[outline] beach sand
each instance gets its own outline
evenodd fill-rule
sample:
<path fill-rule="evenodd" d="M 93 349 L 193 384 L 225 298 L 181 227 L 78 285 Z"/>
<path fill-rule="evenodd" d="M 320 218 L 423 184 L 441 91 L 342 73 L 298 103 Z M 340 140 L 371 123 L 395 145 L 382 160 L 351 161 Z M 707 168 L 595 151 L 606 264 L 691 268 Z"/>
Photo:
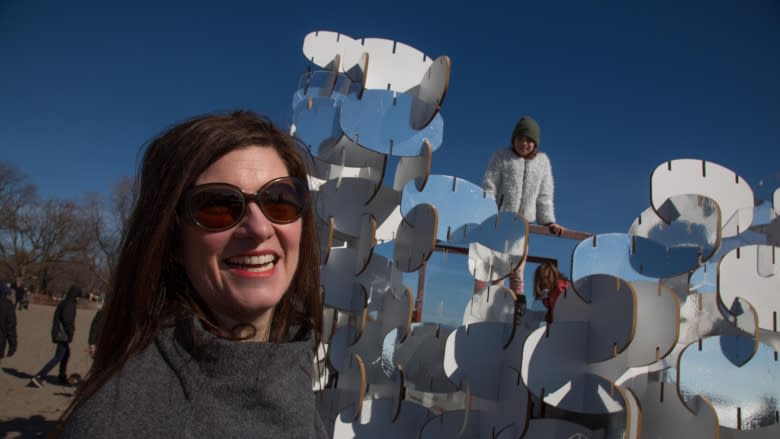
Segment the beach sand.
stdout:
<path fill-rule="evenodd" d="M 55 344 L 51 342 L 51 328 L 54 306 L 31 304 L 27 310 L 16 310 L 17 318 L 18 350 L 13 357 L 0 359 L 0 420 L 0 438 L 28 438 L 43 437 L 52 427 L 72 399 L 75 388 L 63 386 L 56 383 L 59 365 L 52 370 L 42 389 L 29 385 L 30 377 L 43 367 L 55 354 Z M 87 340 L 89 327 L 96 310 L 78 307 L 76 317 L 76 332 L 73 341 L 70 345 L 71 351 L 67 374 L 79 373 L 84 377 L 90 365 Z"/>

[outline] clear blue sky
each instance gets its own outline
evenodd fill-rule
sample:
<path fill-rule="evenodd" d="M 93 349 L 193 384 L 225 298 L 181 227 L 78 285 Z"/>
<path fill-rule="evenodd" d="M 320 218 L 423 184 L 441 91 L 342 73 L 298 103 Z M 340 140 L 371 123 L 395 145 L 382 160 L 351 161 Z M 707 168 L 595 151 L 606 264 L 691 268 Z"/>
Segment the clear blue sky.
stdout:
<path fill-rule="evenodd" d="M 240 108 L 254 110 L 287 127 L 291 120 L 291 97 L 308 64 L 301 50 L 305 34 L 318 30 L 338 31 L 354 38 L 373 37 L 400 40 L 433 58 L 448 54 L 452 60 L 451 85 L 443 106 L 444 143 L 433 155 L 433 173 L 454 175 L 479 184 L 492 151 L 507 144 L 514 123 L 524 114 L 533 115 L 542 125 L 541 148 L 550 155 L 556 179 L 556 208 L 559 222 L 570 228 L 600 233 L 627 231 L 635 217 L 649 206 L 650 172 L 665 160 L 688 157 L 712 161 L 734 170 L 752 185 L 780 169 L 780 2 L 775 0 L 741 1 L 501 1 L 454 6 L 455 2 L 386 2 L 383 8 L 370 2 L 136 1 L 119 6 L 107 1 L 0 0 L 0 158 L 18 166 L 46 197 L 79 197 L 86 192 L 107 192 L 120 177 L 134 174 L 141 145 L 171 124 L 197 114 Z"/>

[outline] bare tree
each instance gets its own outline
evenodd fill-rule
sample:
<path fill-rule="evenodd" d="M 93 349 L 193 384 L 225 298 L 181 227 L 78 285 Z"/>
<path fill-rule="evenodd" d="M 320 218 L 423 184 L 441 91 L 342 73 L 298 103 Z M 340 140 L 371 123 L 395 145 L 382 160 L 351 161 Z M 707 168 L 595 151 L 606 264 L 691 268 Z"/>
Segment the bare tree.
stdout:
<path fill-rule="evenodd" d="M 107 202 L 101 194 L 86 194 L 82 202 L 54 199 L 40 200 L 35 186 L 26 182 L 28 178 L 12 164 L 0 162 L 0 276 L 13 278 L 16 282 L 34 286 L 36 290 L 52 292 L 66 289 L 69 283 L 77 283 L 89 291 L 106 291 L 115 265 L 123 232 L 132 208 L 135 193 L 132 178 L 124 177 L 116 183 Z"/>
<path fill-rule="evenodd" d="M 14 165 L 8 162 L 0 161 L 0 216 L 0 228 L 6 225 L 6 221 L 10 218 L 7 216 L 16 212 L 28 202 L 33 201 L 37 198 L 37 187 L 27 182 L 27 177 Z"/>
<path fill-rule="evenodd" d="M 0 160 L 0 268 L 4 276 L 12 277 L 14 281 L 21 283 L 29 281 L 27 274 L 15 263 L 20 260 L 25 261 L 31 258 L 27 250 L 16 251 L 21 247 L 17 244 L 19 236 L 13 232 L 19 228 L 19 213 L 33 205 L 37 202 L 37 187 L 27 182 L 27 177 L 15 165 Z"/>
<path fill-rule="evenodd" d="M 111 205 L 119 224 L 121 227 L 116 230 L 117 234 L 120 238 L 127 224 L 133 208 L 137 194 L 133 179 L 126 176 L 120 179 L 115 185 L 112 192 Z"/>
<path fill-rule="evenodd" d="M 97 278 L 100 284 L 100 290 L 106 291 L 110 281 L 110 276 L 116 265 L 120 243 L 134 202 L 134 188 L 132 179 L 128 177 L 122 177 L 114 186 L 108 202 L 109 209 L 105 209 L 102 196 L 93 193 L 89 201 L 89 207 L 91 214 L 90 221 L 94 236 L 92 244 L 89 248 L 85 258 L 89 263 L 93 273 Z"/>
<path fill-rule="evenodd" d="M 31 256 L 25 260 L 25 272 L 34 274 L 38 288 L 42 290 L 48 289 L 57 271 L 58 265 L 81 262 L 84 249 L 89 246 L 92 234 L 86 217 L 83 213 L 87 208 L 69 200 L 62 201 L 50 199 L 22 211 L 19 216 L 22 220 L 15 231 L 18 237 L 17 242 L 22 245 L 16 249 L 20 253 L 28 252 Z"/>

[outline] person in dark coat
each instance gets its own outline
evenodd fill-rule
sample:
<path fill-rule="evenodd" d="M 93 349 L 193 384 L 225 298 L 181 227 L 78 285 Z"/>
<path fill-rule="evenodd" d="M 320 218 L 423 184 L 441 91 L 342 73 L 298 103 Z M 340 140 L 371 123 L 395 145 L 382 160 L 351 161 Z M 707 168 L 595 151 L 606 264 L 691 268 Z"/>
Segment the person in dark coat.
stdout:
<path fill-rule="evenodd" d="M 96 313 L 91 323 L 88 338 L 88 349 L 90 357 L 94 357 L 97 342 L 101 327 L 104 310 L 101 307 Z"/>
<path fill-rule="evenodd" d="M 82 296 L 82 290 L 76 285 L 70 287 L 65 297 L 58 305 L 55 310 L 52 326 L 52 340 L 56 345 L 56 349 L 54 357 L 36 374 L 31 379 L 31 384 L 37 387 L 42 388 L 45 377 L 59 362 L 59 382 L 62 384 L 68 384 L 67 368 L 70 352 L 69 345 L 73 338 L 75 331 L 76 304 L 77 298 Z"/>
<path fill-rule="evenodd" d="M 10 298 L 12 291 L 4 282 L 0 281 L 0 360 L 6 356 L 11 357 L 15 352 L 17 348 L 16 319 L 15 308 L 13 303 Z M 8 348 L 6 355 L 6 344 Z"/>
<path fill-rule="evenodd" d="M 13 283 L 11 287 L 15 295 L 16 305 L 19 310 L 23 310 L 23 304 L 25 293 L 24 286 Z"/>

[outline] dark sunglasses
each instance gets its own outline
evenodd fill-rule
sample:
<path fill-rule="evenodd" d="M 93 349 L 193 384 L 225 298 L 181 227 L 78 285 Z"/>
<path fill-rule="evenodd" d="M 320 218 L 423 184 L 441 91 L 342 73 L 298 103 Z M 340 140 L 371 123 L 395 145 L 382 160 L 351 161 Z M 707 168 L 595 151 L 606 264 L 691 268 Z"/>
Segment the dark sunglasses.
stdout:
<path fill-rule="evenodd" d="M 309 202 L 309 193 L 307 185 L 303 180 L 293 177 L 282 177 L 269 181 L 254 194 L 245 193 L 239 188 L 233 185 L 225 183 L 211 183 L 195 186 L 188 190 L 183 197 L 183 213 L 186 219 L 202 229 L 214 232 L 226 230 L 238 224 L 244 216 L 247 210 L 247 203 L 255 202 L 269 221 L 278 224 L 285 224 L 293 222 L 301 217 Z"/>

